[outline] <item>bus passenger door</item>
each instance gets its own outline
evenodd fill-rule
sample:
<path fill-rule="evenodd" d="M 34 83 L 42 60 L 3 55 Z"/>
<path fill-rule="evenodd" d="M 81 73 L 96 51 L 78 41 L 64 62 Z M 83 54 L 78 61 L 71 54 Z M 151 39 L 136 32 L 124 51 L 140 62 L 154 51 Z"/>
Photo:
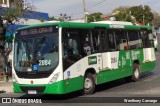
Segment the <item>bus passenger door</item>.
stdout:
<path fill-rule="evenodd" d="M 129 71 L 128 71 L 131 65 L 130 52 L 128 46 L 127 38 L 126 33 L 124 30 L 120 29 L 111 29 L 113 30 L 109 30 L 107 31 L 109 38 L 109 46 L 110 56 L 109 54 L 110 60 L 110 64 L 109 68 L 112 70 L 116 70 L 111 74 L 114 74 L 116 76 L 115 79 L 117 78 L 121 78 L 127 75 L 129 75 Z"/>
<path fill-rule="evenodd" d="M 119 54 L 119 68 L 121 71 L 121 73 L 122 77 L 130 75 L 130 71 L 128 70 L 132 70 L 132 65 L 130 52 L 129 48 L 128 41 L 127 31 L 121 29 L 117 29 L 119 30 L 115 31 L 116 41 L 116 46 L 118 46 Z"/>
<path fill-rule="evenodd" d="M 101 36 L 104 36 L 105 32 L 104 34 L 105 30 L 104 29 L 98 28 L 94 30 L 92 35 L 92 39 L 93 43 L 92 41 L 93 47 L 93 51 L 92 49 L 93 53 L 94 54 L 97 56 L 97 71 L 102 70 L 103 66 L 102 68 L 102 59 L 101 46 Z"/>

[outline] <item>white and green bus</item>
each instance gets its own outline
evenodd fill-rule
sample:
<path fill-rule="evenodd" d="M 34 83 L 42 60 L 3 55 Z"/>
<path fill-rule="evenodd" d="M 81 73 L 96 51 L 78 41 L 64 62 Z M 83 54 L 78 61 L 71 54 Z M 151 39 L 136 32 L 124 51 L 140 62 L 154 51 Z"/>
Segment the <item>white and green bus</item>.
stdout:
<path fill-rule="evenodd" d="M 21 28 L 16 31 L 14 39 L 14 43 L 13 70 L 13 84 L 15 93 L 42 94 L 64 94 L 79 90 L 83 90 L 84 94 L 92 94 L 94 90 L 96 85 L 102 84 L 104 83 L 122 78 L 129 80 L 138 81 L 140 78 L 140 73 L 150 71 L 155 67 L 156 63 L 155 53 L 153 43 L 152 37 L 149 37 L 151 32 L 151 27 L 147 26 L 136 26 L 126 22 L 111 22 L 107 23 L 103 22 L 89 23 L 58 22 L 50 22 Z"/>

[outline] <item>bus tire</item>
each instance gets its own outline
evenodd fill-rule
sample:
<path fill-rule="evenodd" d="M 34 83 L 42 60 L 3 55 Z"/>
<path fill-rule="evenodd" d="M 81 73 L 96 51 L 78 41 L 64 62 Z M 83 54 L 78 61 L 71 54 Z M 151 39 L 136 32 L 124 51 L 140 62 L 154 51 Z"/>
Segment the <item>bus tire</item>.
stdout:
<path fill-rule="evenodd" d="M 139 64 L 135 63 L 133 65 L 133 69 L 132 80 L 136 82 L 137 81 L 140 79 L 140 68 Z"/>
<path fill-rule="evenodd" d="M 85 95 L 89 95 L 93 93 L 95 89 L 95 81 L 93 75 L 91 73 L 87 73 L 84 78 L 84 90 L 83 91 Z"/>

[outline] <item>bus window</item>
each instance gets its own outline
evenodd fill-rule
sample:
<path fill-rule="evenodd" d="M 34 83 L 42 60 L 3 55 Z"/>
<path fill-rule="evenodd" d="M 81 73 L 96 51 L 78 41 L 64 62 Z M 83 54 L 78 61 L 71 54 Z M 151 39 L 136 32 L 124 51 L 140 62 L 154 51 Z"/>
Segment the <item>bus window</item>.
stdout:
<path fill-rule="evenodd" d="M 79 40 L 78 33 L 71 33 L 73 32 L 67 34 L 68 38 L 67 40 L 68 42 L 67 41 L 68 45 L 67 43 L 68 47 L 67 49 L 68 49 L 67 53 L 68 51 L 68 56 L 71 55 L 79 55 L 79 48 L 77 47 L 79 47 L 78 43 L 79 45 Z"/>
<path fill-rule="evenodd" d="M 98 30 L 96 30 L 95 32 L 94 30 L 92 37 L 94 49 L 95 54 L 96 53 L 100 51 L 100 34 Z"/>
<path fill-rule="evenodd" d="M 108 50 L 108 39 L 109 39 L 107 34 L 106 36 L 106 30 L 101 30 L 100 34 L 101 38 L 101 46 L 102 52 L 107 52 Z"/>
<path fill-rule="evenodd" d="M 80 29 L 79 32 L 80 36 L 79 34 L 80 38 L 80 52 L 82 57 L 84 57 L 91 54 L 93 50 L 93 46 L 91 41 L 91 37 L 90 34 L 91 36 L 90 31 L 89 29 Z"/>
<path fill-rule="evenodd" d="M 142 39 L 140 37 L 139 31 L 128 31 L 128 42 L 130 49 L 142 48 Z"/>
<path fill-rule="evenodd" d="M 15 52 L 15 58 L 16 58 L 15 62 L 14 66 L 15 64 L 16 69 L 21 69 L 21 71 L 25 71 L 28 67 L 31 67 L 31 61 L 33 58 L 33 53 L 32 55 L 33 51 L 32 45 L 33 43 L 33 39 L 28 39 L 24 40 L 17 40 L 17 42 L 15 44 L 15 49 L 16 47 Z"/>
<path fill-rule="evenodd" d="M 142 42 L 143 40 L 143 46 L 146 47 L 154 47 L 154 41 L 153 43 L 154 36 L 151 31 L 143 30 L 141 32 Z"/>
<path fill-rule="evenodd" d="M 149 37 L 149 47 L 154 47 L 154 39 L 155 35 L 150 31 L 148 35 Z"/>
<path fill-rule="evenodd" d="M 143 47 L 146 48 L 144 47 L 149 47 L 149 38 L 148 34 L 146 30 L 142 30 L 141 33 L 142 43 L 143 41 Z"/>
<path fill-rule="evenodd" d="M 79 35 L 77 31 L 78 30 L 74 30 L 70 29 L 72 30 L 65 30 L 63 33 L 63 66 L 64 70 L 66 69 L 76 62 L 80 59 L 81 59 L 80 46 L 80 42 L 79 42 L 80 40 Z"/>
<path fill-rule="evenodd" d="M 128 48 L 127 39 L 126 34 L 125 36 L 124 30 L 115 30 L 116 46 L 116 49 L 119 50 L 124 50 Z"/>
<path fill-rule="evenodd" d="M 109 50 L 111 51 L 115 51 L 116 50 L 116 46 L 115 37 L 113 30 L 108 30 L 109 44 Z"/>

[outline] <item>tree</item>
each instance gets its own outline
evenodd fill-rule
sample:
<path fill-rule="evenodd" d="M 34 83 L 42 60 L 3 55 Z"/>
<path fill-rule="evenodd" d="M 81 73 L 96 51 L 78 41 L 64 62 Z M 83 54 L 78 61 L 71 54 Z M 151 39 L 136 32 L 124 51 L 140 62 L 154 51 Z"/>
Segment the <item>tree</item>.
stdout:
<path fill-rule="evenodd" d="M 145 6 L 139 5 L 141 6 L 126 7 L 119 7 L 113 10 L 114 13 L 114 17 L 115 15 L 117 21 L 127 21 L 135 23 L 133 22 L 137 21 L 144 24 L 144 25 L 151 24 L 154 17 L 152 11 L 151 13 L 151 9 L 150 7 L 146 5 Z"/>
<path fill-rule="evenodd" d="M 43 18 L 39 18 L 40 23 L 41 22 L 44 22 L 46 20 Z"/>
<path fill-rule="evenodd" d="M 131 10 L 130 12 L 129 7 L 119 7 L 113 10 L 114 16 L 115 17 L 117 21 L 123 21 L 134 22 L 134 19 L 132 15 L 131 17 Z"/>
<path fill-rule="evenodd" d="M 131 11 L 131 15 L 133 15 L 135 17 L 136 21 L 143 23 L 145 25 L 150 24 L 151 26 L 152 22 L 152 21 L 154 17 L 152 11 L 151 13 L 151 8 L 150 7 L 146 5 L 145 6 L 139 5 L 141 6 L 134 6 L 129 8 L 129 11 Z"/>
<path fill-rule="evenodd" d="M 88 22 L 92 22 L 104 20 L 101 18 L 102 13 L 98 12 L 99 13 L 95 13 L 88 15 Z"/>
<path fill-rule="evenodd" d="M 58 21 L 58 19 L 53 16 L 48 19 L 51 21 L 53 20 L 56 21 L 54 20 Z"/>
<path fill-rule="evenodd" d="M 125 6 L 121 6 L 119 7 L 114 9 L 112 12 L 115 13 L 118 11 L 124 11 L 128 10 L 129 7 Z"/>
<path fill-rule="evenodd" d="M 19 21 L 21 16 L 28 14 L 28 11 L 35 9 L 34 8 L 30 3 L 26 3 L 24 4 L 23 0 L 10 0 L 11 8 L 6 8 L 0 7 L 0 62 L 4 72 L 5 75 L 6 73 L 5 68 L 8 62 L 8 58 L 9 54 L 12 50 L 12 46 L 10 43 L 8 47 L 7 47 L 4 45 L 14 37 L 12 36 L 6 39 L 5 34 L 6 34 L 6 30 L 8 29 L 9 24 L 14 24 Z M 1 6 L 1 1 L 0 4 Z"/>

